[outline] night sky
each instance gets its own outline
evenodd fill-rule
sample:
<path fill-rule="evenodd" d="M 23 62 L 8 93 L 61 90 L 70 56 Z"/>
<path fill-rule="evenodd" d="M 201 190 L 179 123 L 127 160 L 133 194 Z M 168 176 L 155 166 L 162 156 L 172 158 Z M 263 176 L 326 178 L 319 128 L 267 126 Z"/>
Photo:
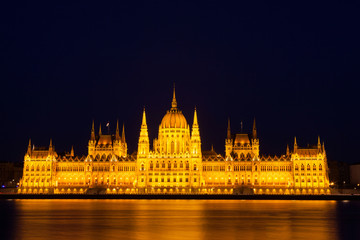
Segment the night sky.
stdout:
<path fill-rule="evenodd" d="M 360 23 L 359 4 L 343 1 L 306 4 L 302 2 L 282 4 L 256 2 L 236 5 L 219 1 L 205 1 L 201 3 L 178 1 L 149 1 L 145 3 L 111 5 L 101 1 L 64 4 L 56 4 L 51 1 L 39 3 L 35 1 L 29 2 L 13 1 L 0 6 L 0 76 L 1 82 L 0 107 L 0 161 L 22 161 L 30 138 L 36 146 L 48 146 L 51 137 L 58 153 L 69 151 L 73 144 L 77 155 L 87 154 L 87 142 L 90 136 L 91 122 L 95 120 L 96 132 L 101 121 L 103 132 L 107 132 L 105 125 L 110 120 L 110 131 L 115 132 L 116 119 L 125 124 L 126 137 L 130 154 L 136 150 L 140 129 L 142 110 L 145 105 L 151 143 L 156 136 L 162 118 L 171 105 L 172 89 L 175 82 L 178 105 L 191 125 L 193 120 L 193 109 L 197 108 L 203 150 L 209 150 L 212 144 L 218 153 L 224 154 L 224 140 L 226 136 L 227 120 L 229 116 L 233 133 L 240 132 L 240 125 L 243 121 L 244 131 L 250 131 L 255 116 L 260 140 L 260 154 L 265 155 L 284 154 L 288 143 L 292 147 L 296 135 L 299 147 L 317 143 L 318 134 L 325 143 L 329 160 L 345 161 L 350 163 L 360 161 L 358 152 L 360 131 L 358 116 L 359 109 Z"/>

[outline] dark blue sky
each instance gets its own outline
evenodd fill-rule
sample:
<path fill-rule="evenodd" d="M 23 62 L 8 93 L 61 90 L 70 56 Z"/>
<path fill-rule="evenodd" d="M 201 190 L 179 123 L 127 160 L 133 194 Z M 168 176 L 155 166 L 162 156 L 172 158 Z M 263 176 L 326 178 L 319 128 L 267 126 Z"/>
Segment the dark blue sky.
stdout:
<path fill-rule="evenodd" d="M 356 162 L 360 160 L 357 156 L 360 132 L 358 120 L 359 102 L 359 72 L 360 60 L 359 5 L 351 2 L 297 3 L 278 4 L 257 2 L 242 4 L 233 4 L 222 1 L 206 1 L 199 3 L 176 1 L 151 1 L 129 5 L 85 1 L 81 3 L 62 4 L 17 1 L 13 3 L 2 3 L 0 14 L 0 76 L 1 82 L 0 161 L 22 161 L 29 139 L 36 145 L 47 145 L 51 137 L 58 152 L 69 151 L 73 144 L 77 154 L 86 154 L 92 119 L 97 125 L 109 121 L 114 131 L 116 119 L 125 123 L 129 154 L 136 150 L 141 120 L 142 108 L 146 107 L 151 142 L 157 136 L 158 126 L 165 112 L 170 108 L 173 82 L 175 82 L 178 104 L 191 125 L 193 118 L 193 108 L 197 107 L 203 150 L 208 150 L 213 143 L 216 151 L 223 153 L 226 133 L 227 117 L 231 119 L 233 133 L 240 131 L 240 122 L 243 121 L 245 130 L 251 130 L 252 119 L 256 116 L 261 154 L 284 154 L 287 143 L 292 147 L 294 135 L 298 137 L 298 145 L 316 144 L 318 134 L 325 143 L 329 160 Z"/>

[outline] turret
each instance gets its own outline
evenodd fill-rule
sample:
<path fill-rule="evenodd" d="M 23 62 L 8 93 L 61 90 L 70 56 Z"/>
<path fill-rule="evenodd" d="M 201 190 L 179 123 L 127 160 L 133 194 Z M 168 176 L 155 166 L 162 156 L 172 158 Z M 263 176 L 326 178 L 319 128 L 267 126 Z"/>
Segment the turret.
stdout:
<path fill-rule="evenodd" d="M 228 118 L 228 122 L 227 133 L 227 139 L 231 139 L 231 135 L 230 122 L 230 118 Z"/>
<path fill-rule="evenodd" d="M 149 143 L 148 130 L 146 120 L 145 107 L 143 111 L 142 122 L 141 127 L 139 140 L 138 147 L 138 156 L 141 157 L 146 157 L 146 156 L 149 152 Z"/>
<path fill-rule="evenodd" d="M 94 141 L 95 139 L 95 132 L 94 125 L 94 121 L 92 121 L 92 123 L 91 136 L 90 140 Z"/>
<path fill-rule="evenodd" d="M 286 152 L 286 156 L 289 156 L 290 154 L 289 145 L 287 144 Z"/>
<path fill-rule="evenodd" d="M 122 131 L 122 138 L 121 138 L 123 143 L 125 143 L 126 142 L 125 137 L 125 131 L 124 124 L 123 122 Z"/>
<path fill-rule="evenodd" d="M 194 114 L 194 118 L 193 123 L 191 136 L 192 150 L 191 152 L 196 155 L 201 154 L 201 141 L 200 137 L 198 121 L 197 116 L 197 112 L 195 107 Z"/>
<path fill-rule="evenodd" d="M 52 139 L 50 139 L 49 150 L 49 152 L 52 152 L 53 150 Z"/>
<path fill-rule="evenodd" d="M 72 145 L 70 155 L 72 157 L 74 157 L 74 149 Z"/>
<path fill-rule="evenodd" d="M 294 151 L 295 153 L 298 147 L 297 144 L 296 135 L 294 138 Z"/>
<path fill-rule="evenodd" d="M 115 140 L 118 141 L 120 140 L 119 128 L 119 124 L 117 119 L 116 131 L 115 136 Z"/>
<path fill-rule="evenodd" d="M 257 139 L 257 132 L 255 118 L 254 119 L 252 133 L 252 135 L 253 139 Z"/>
<path fill-rule="evenodd" d="M 31 139 L 29 139 L 29 142 L 27 152 L 28 155 L 31 155 L 31 149 L 32 151 L 31 146 Z"/>
<path fill-rule="evenodd" d="M 233 140 L 231 136 L 230 121 L 229 117 L 228 119 L 227 136 L 227 138 L 225 140 L 225 153 L 226 157 L 230 155 L 233 150 L 232 147 L 233 149 Z"/>

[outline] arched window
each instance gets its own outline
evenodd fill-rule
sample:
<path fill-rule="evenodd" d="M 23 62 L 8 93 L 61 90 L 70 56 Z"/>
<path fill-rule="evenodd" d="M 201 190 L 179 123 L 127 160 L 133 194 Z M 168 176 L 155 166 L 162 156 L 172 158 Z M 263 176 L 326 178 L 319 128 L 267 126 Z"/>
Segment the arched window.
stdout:
<path fill-rule="evenodd" d="M 29 166 L 27 164 L 26 168 L 26 171 L 29 171 Z"/>
<path fill-rule="evenodd" d="M 316 165 L 314 163 L 313 167 L 313 171 L 316 171 Z"/>
<path fill-rule="evenodd" d="M 189 170 L 189 162 L 187 160 L 186 165 L 186 170 Z"/>
<path fill-rule="evenodd" d="M 308 163 L 307 167 L 307 171 L 310 171 L 310 165 Z"/>
<path fill-rule="evenodd" d="M 297 163 L 295 166 L 295 170 L 298 171 L 299 169 Z"/>
<path fill-rule="evenodd" d="M 165 168 L 165 162 L 163 160 L 162 164 L 162 168 Z"/>
<path fill-rule="evenodd" d="M 197 168 L 197 165 L 195 163 L 194 165 L 194 169 L 196 172 Z"/>
<path fill-rule="evenodd" d="M 302 163 L 301 165 L 301 169 L 303 172 L 304 168 L 304 165 Z"/>
<path fill-rule="evenodd" d="M 39 169 L 39 165 L 37 165 L 36 170 L 37 171 L 41 170 Z"/>
<path fill-rule="evenodd" d="M 151 160 L 150 165 L 150 170 L 153 170 L 153 162 Z"/>
<path fill-rule="evenodd" d="M 159 162 L 157 160 L 156 164 L 156 168 L 159 168 Z"/>
<path fill-rule="evenodd" d="M 45 171 L 45 165 L 43 165 L 41 171 Z"/>
<path fill-rule="evenodd" d="M 322 164 L 319 165 L 319 170 L 322 171 Z"/>
<path fill-rule="evenodd" d="M 181 170 L 183 167 L 183 162 L 181 160 L 180 165 Z"/>
<path fill-rule="evenodd" d="M 140 170 L 143 171 L 145 170 L 144 165 L 145 164 L 141 164 L 141 166 Z"/>
<path fill-rule="evenodd" d="M 175 160 L 174 164 L 174 168 L 177 168 L 177 162 Z"/>
<path fill-rule="evenodd" d="M 175 153 L 174 152 L 174 142 L 172 140 L 171 145 L 171 154 Z"/>
<path fill-rule="evenodd" d="M 168 169 L 171 169 L 171 163 L 172 162 L 168 161 Z"/>

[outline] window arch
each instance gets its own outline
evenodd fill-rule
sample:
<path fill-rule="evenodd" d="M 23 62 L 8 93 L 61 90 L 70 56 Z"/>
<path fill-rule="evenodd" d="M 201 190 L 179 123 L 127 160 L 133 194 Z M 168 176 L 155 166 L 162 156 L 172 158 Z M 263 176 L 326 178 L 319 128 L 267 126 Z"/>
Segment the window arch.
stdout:
<path fill-rule="evenodd" d="M 26 168 L 26 171 L 29 171 L 29 166 L 27 164 Z"/>
<path fill-rule="evenodd" d="M 310 171 L 310 164 L 307 164 L 307 171 Z"/>
<path fill-rule="evenodd" d="M 198 170 L 197 169 L 197 165 L 195 163 L 194 165 L 194 171 Z"/>
<path fill-rule="evenodd" d="M 189 170 L 189 162 L 187 160 L 186 165 L 186 170 Z"/>
<path fill-rule="evenodd" d="M 140 170 L 143 171 L 145 170 L 144 165 L 145 164 L 141 164 L 141 166 Z"/>
<path fill-rule="evenodd" d="M 156 168 L 159 168 L 159 162 L 157 160 L 156 164 Z"/>
<path fill-rule="evenodd" d="M 154 169 L 153 168 L 153 162 L 151 160 L 150 165 L 150 170 Z"/>
<path fill-rule="evenodd" d="M 295 166 L 295 170 L 298 171 L 299 169 L 297 163 Z"/>
<path fill-rule="evenodd" d="M 162 164 L 162 168 L 165 168 L 165 162 L 163 160 Z"/>
<path fill-rule="evenodd" d="M 301 165 L 301 169 L 303 172 L 304 168 L 304 165 L 302 163 Z"/>
<path fill-rule="evenodd" d="M 175 149 L 174 142 L 172 140 L 171 145 L 171 154 L 175 153 L 174 152 L 174 147 Z"/>
<path fill-rule="evenodd" d="M 322 164 L 319 165 L 319 170 L 322 171 Z"/>
<path fill-rule="evenodd" d="M 313 167 L 313 171 L 316 171 L 316 164 L 314 164 Z"/>

